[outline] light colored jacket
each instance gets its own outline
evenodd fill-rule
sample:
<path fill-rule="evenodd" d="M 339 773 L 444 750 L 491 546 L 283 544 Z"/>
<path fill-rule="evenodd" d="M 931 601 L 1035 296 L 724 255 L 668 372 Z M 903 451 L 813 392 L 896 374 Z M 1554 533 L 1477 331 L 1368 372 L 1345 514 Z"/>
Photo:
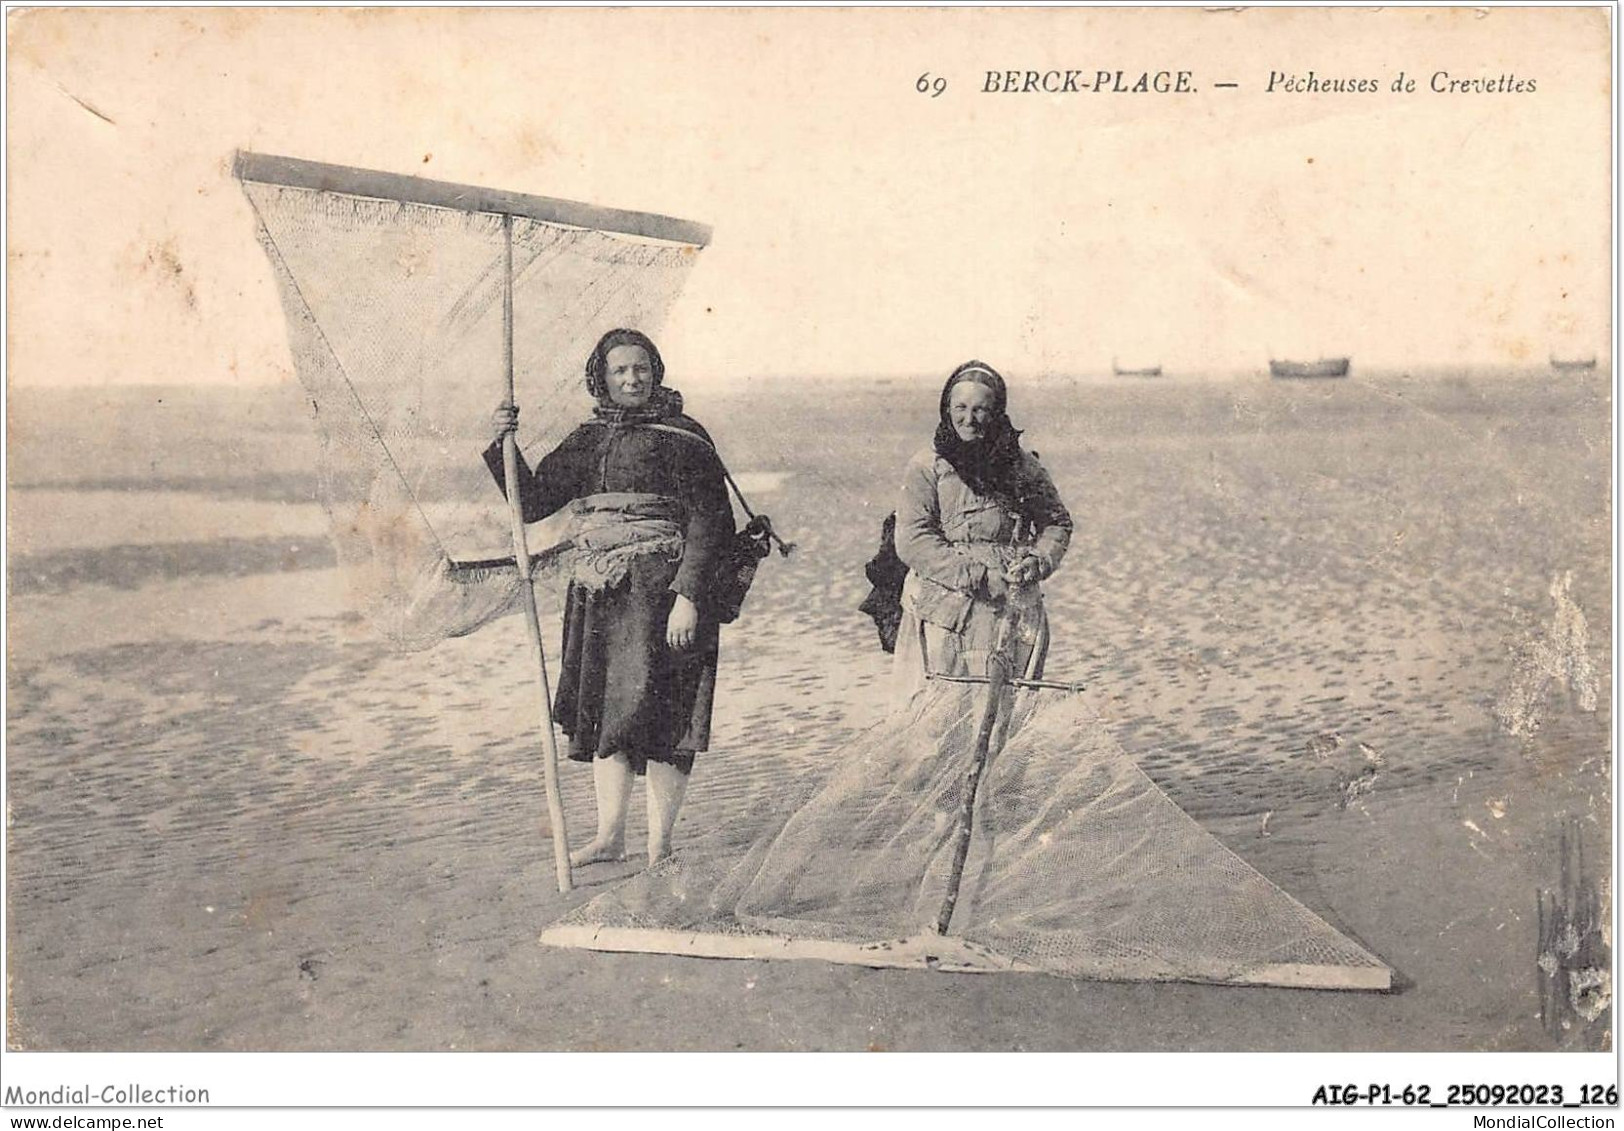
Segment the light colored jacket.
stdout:
<path fill-rule="evenodd" d="M 1033 515 L 1025 522 L 1008 502 L 979 494 L 961 479 L 950 463 L 928 447 L 912 457 L 905 472 L 897 512 L 895 535 L 897 554 L 910 570 L 901 595 L 903 608 L 926 621 L 954 631 L 961 630 L 977 597 L 986 598 L 988 573 L 1000 573 L 1014 560 L 1030 552 L 1040 562 L 1040 577 L 1048 577 L 1059 566 L 1069 543 L 1073 523 L 1047 472 L 1032 454 L 1023 452 L 1017 480 Z"/>

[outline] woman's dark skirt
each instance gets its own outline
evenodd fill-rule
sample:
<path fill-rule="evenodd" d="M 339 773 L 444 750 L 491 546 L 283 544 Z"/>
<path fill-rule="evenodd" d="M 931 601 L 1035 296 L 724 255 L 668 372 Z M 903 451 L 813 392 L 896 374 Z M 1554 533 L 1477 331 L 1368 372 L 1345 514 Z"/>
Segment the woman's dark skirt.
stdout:
<path fill-rule="evenodd" d="M 644 775 L 649 760 L 669 764 L 690 773 L 696 752 L 707 749 L 719 648 L 719 625 L 702 618 L 690 648 L 676 651 L 666 644 L 666 624 L 675 596 L 669 587 L 676 572 L 676 563 L 652 557 L 635 561 L 625 582 L 598 592 L 572 582 L 565 601 L 562 669 L 555 701 L 555 718 L 570 740 L 568 758 L 581 762 L 623 753 L 635 774 Z"/>

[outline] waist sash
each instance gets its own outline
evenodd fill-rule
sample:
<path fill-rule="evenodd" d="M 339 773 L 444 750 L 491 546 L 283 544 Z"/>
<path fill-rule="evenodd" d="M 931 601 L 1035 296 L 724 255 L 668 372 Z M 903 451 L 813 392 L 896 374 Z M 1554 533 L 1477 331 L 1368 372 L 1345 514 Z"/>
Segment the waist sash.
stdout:
<path fill-rule="evenodd" d="M 682 558 L 686 509 L 680 500 L 660 495 L 625 492 L 610 492 L 583 497 L 571 502 L 567 529 L 571 581 L 597 592 L 624 583 L 633 562 L 641 557 L 659 557 L 674 562 Z"/>

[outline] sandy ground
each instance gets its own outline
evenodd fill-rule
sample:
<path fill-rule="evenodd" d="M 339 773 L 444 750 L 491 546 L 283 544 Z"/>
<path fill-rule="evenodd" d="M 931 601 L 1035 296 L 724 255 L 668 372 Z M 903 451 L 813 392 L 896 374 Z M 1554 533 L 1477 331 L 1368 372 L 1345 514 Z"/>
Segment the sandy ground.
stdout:
<path fill-rule="evenodd" d="M 1079 680 L 1121 744 L 1175 800 L 1258 870 L 1395 967 L 1392 994 L 1085 983 L 1038 975 L 974 976 L 590 953 L 541 947 L 538 931 L 637 866 L 594 866 L 567 898 L 554 891 L 522 624 L 512 618 L 418 654 L 388 652 L 349 611 L 308 473 L 312 450 L 297 393 L 88 396 L 78 417 L 23 398 L 12 406 L 7 741 L 9 955 L 13 1033 L 23 1048 L 91 1050 L 619 1049 L 1522 1050 L 1599 1047 L 1610 1023 L 1610 988 L 1572 973 L 1611 964 L 1585 901 L 1611 906 L 1610 608 L 1607 377 L 1546 381 L 1481 374 L 1324 383 L 1050 385 L 1018 390 L 1012 413 L 1052 470 L 1079 523 L 1071 557 L 1047 588 L 1056 637 L 1050 672 Z M 726 631 L 713 747 L 697 768 L 679 837 L 760 814 L 794 782 L 821 776 L 844 742 L 881 715 L 887 662 L 855 605 L 896 471 L 929 434 L 935 382 L 856 389 L 839 400 L 784 386 L 689 402 L 800 550 L 767 564 L 742 621 Z M 569 765 L 564 780 L 571 827 L 591 827 L 589 774 Z M 87 451 L 60 420 L 118 421 L 119 440 Z M 1539 930 L 1543 888 L 1575 931 Z"/>

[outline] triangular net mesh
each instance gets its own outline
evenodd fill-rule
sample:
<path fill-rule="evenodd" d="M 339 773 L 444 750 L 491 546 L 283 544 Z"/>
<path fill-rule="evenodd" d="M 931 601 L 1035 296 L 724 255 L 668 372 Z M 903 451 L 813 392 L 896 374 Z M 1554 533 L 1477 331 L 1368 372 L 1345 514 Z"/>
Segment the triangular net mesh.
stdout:
<path fill-rule="evenodd" d="M 1101 980 L 1166 980 L 1360 989 L 1388 989 L 1389 967 L 1285 893 L 1202 829 L 1135 766 L 1080 695 L 1023 689 L 1009 696 L 976 797 L 970 846 L 946 938 L 933 932 L 949 886 L 959 813 L 985 693 L 973 685 L 939 684 L 829 757 L 838 769 L 809 797 L 785 809 L 780 778 L 741 798 L 740 820 L 746 810 L 788 812 L 746 842 L 731 830 L 712 835 L 575 910 L 541 936 L 555 945 L 735 957 L 804 957 L 877 966 L 925 966 L 958 970 L 1030 970 Z"/>
<path fill-rule="evenodd" d="M 281 295 L 295 368 L 314 404 L 322 454 L 319 487 L 355 606 L 383 636 L 400 648 L 422 648 L 517 609 L 518 581 L 513 567 L 508 507 L 479 456 L 490 439 L 490 414 L 505 394 L 503 295 L 506 260 L 503 216 L 245 179 L 242 185 L 258 216 L 260 236 Z M 514 216 L 512 220 L 513 348 L 521 415 L 520 444 L 532 457 L 549 449 L 590 412 L 583 377 L 584 361 L 603 332 L 622 325 L 656 333 L 695 258 L 695 248 Z M 530 548 L 545 550 L 553 531 L 539 528 Z"/>

